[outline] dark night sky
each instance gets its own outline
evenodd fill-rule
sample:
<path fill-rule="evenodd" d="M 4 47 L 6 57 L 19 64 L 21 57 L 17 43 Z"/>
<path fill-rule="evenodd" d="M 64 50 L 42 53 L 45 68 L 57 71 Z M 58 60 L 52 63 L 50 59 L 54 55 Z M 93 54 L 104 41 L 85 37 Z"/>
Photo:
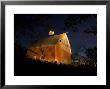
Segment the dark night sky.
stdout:
<path fill-rule="evenodd" d="M 54 34 L 59 34 L 64 32 L 68 32 L 68 36 L 71 44 L 72 50 L 75 52 L 73 53 L 77 53 L 81 55 L 86 55 L 84 54 L 85 48 L 87 48 L 97 46 L 97 33 L 95 34 L 93 33 L 94 31 L 97 32 L 97 15 L 95 14 L 62 14 L 41 14 L 43 15 L 37 14 L 29 14 L 15 14 L 14 17 L 14 27 L 15 43 L 19 44 L 24 47 L 29 47 L 31 43 L 47 36 L 49 31 L 52 30 L 56 33 Z"/>

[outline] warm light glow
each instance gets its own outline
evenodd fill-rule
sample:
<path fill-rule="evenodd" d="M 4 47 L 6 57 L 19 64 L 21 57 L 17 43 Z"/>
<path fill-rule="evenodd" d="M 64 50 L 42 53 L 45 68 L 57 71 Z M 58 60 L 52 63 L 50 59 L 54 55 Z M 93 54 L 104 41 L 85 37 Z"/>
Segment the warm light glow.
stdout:
<path fill-rule="evenodd" d="M 49 35 L 54 35 L 54 31 L 49 31 Z"/>
<path fill-rule="evenodd" d="M 71 57 L 71 53 L 72 55 L 71 50 L 69 40 L 66 34 L 67 33 L 62 33 L 64 34 L 60 34 L 59 37 L 58 42 L 57 42 L 53 45 L 50 46 L 50 45 L 44 47 L 40 47 L 34 48 L 35 47 L 28 48 L 26 53 L 26 57 L 29 58 L 33 59 L 37 61 L 37 60 L 51 62 L 51 63 L 55 63 L 60 64 L 60 63 L 65 64 L 71 64 L 72 58 Z M 49 35 L 53 35 L 54 34 L 54 31 L 50 31 L 49 34 Z M 53 37 L 55 36 L 51 36 Z M 59 41 L 60 40 L 62 41 Z"/>

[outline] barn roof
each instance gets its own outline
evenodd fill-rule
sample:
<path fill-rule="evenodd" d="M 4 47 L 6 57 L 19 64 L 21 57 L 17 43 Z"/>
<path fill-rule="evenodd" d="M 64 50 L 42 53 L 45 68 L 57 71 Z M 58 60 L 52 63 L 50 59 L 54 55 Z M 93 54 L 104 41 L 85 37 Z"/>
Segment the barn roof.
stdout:
<path fill-rule="evenodd" d="M 33 43 L 32 46 L 33 47 L 41 47 L 45 46 L 54 45 L 58 42 L 59 38 L 59 35 L 52 35 L 54 36 L 50 36 L 46 38 L 45 38 Z"/>

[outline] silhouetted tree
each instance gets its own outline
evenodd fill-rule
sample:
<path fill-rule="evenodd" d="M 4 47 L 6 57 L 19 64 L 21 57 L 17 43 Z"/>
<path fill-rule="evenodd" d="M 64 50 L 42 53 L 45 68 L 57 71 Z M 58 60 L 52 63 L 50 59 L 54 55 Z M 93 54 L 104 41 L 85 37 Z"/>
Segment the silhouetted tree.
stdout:
<path fill-rule="evenodd" d="M 81 24 L 82 24 L 88 21 L 88 19 L 91 19 L 89 18 L 93 19 L 93 20 L 97 18 L 97 15 L 93 14 L 95 15 L 91 14 L 87 14 L 81 15 L 83 14 L 79 14 L 77 15 L 68 15 L 67 18 L 66 18 L 64 23 L 67 28 L 74 28 L 72 30 L 73 32 L 77 32 L 78 29 L 77 28 L 78 25 Z M 96 26 L 92 26 L 90 23 L 90 27 L 85 30 L 84 32 L 88 34 L 89 33 L 93 33 L 95 36 L 97 32 L 97 30 Z"/>
<path fill-rule="evenodd" d="M 84 32 L 88 34 L 98 35 L 97 34 L 97 26 L 91 26 L 84 31 Z"/>
<path fill-rule="evenodd" d="M 97 60 L 97 48 L 95 47 L 93 48 L 87 48 L 85 52 L 87 57 L 91 59 L 92 59 L 92 61 L 96 62 Z"/>

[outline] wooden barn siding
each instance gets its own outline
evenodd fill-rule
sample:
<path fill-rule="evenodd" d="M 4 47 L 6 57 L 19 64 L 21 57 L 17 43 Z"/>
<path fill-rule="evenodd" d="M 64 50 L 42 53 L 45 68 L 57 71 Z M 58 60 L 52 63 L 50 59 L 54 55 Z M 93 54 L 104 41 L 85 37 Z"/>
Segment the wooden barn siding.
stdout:
<path fill-rule="evenodd" d="M 64 33 L 60 35 L 59 38 L 58 42 L 54 45 L 51 45 L 45 46 L 41 48 L 42 47 L 34 48 L 36 47 L 31 47 L 30 50 L 27 50 L 27 57 L 30 58 L 37 60 L 38 59 L 39 61 L 39 59 L 43 59 L 47 61 L 52 62 L 57 61 L 57 63 L 70 64 L 71 64 L 72 60 L 71 55 L 71 50 L 68 38 L 66 34 L 67 33 Z M 43 55 L 42 58 L 41 57 L 41 55 Z"/>
<path fill-rule="evenodd" d="M 55 53 L 56 57 L 55 55 L 56 58 L 55 59 L 60 62 L 66 64 L 71 64 L 72 60 L 71 62 L 72 58 L 71 60 L 71 50 L 69 41 L 66 33 L 64 33 L 59 36 L 59 40 L 55 46 L 55 51 L 56 49 Z"/>
<path fill-rule="evenodd" d="M 55 50 L 55 59 L 59 62 L 66 64 L 71 64 L 71 55 L 68 51 L 64 50 L 61 46 L 63 46 L 63 44 L 61 45 L 56 45 L 55 48 L 56 52 Z M 67 50 L 68 50 L 68 49 L 67 48 Z"/>
<path fill-rule="evenodd" d="M 27 58 L 30 58 L 34 60 L 41 60 L 41 54 L 42 56 L 43 54 L 44 58 L 42 57 L 44 59 L 50 62 L 58 61 L 56 62 L 60 63 L 69 64 L 71 63 L 71 54 L 67 51 L 66 51 L 63 49 L 62 48 L 60 45 L 54 45 L 56 46 L 52 46 L 44 47 L 42 48 L 43 52 L 41 52 L 41 48 L 30 48 L 30 50 L 27 50 Z M 62 45 L 63 47 L 63 44 Z"/>
<path fill-rule="evenodd" d="M 39 60 L 39 59 L 45 59 L 49 61 L 54 61 L 55 58 L 55 46 L 42 47 L 41 49 L 39 46 L 38 48 L 30 48 L 30 50 L 27 50 L 27 53 L 26 54 L 27 54 L 26 56 L 27 56 L 27 58 L 31 58 L 31 59 L 34 59 L 37 60 L 38 59 Z M 43 56 L 42 55 L 43 55 Z M 41 57 L 42 56 L 42 57 Z"/>
<path fill-rule="evenodd" d="M 34 59 L 35 60 L 40 59 L 41 53 L 40 49 L 36 48 L 30 48 L 27 50 L 26 57 L 29 58 Z"/>
<path fill-rule="evenodd" d="M 45 59 L 51 62 L 55 60 L 55 46 L 50 46 L 46 47 L 44 54 L 45 55 Z"/>

